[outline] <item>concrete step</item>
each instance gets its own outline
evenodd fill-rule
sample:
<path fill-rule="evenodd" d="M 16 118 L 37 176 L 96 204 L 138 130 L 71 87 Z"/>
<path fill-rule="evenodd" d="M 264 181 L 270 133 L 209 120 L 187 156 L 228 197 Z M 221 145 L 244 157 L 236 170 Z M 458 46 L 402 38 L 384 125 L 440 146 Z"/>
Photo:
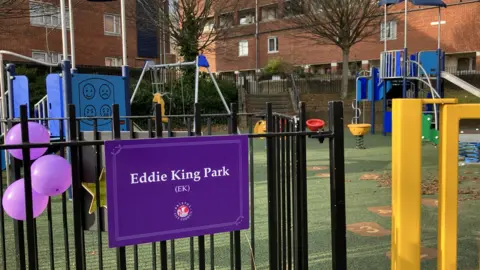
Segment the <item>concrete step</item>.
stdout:
<path fill-rule="evenodd" d="M 248 107 L 247 110 L 248 113 L 256 113 L 260 112 L 262 113 L 266 112 L 266 108 L 264 107 Z M 291 108 L 283 107 L 280 108 L 276 107 L 272 107 L 272 111 L 274 112 L 283 113 L 287 112 L 291 112 L 295 111 Z"/>
<path fill-rule="evenodd" d="M 267 102 L 273 103 L 271 104 L 274 105 L 287 105 L 292 103 L 292 101 L 290 100 L 285 100 L 281 101 L 275 100 L 276 101 L 268 100 L 247 100 L 247 104 L 257 106 L 266 106 Z"/>
<path fill-rule="evenodd" d="M 291 108 L 292 106 L 293 105 L 286 102 L 284 103 L 280 103 L 276 102 L 278 103 L 271 103 L 273 108 Z M 261 102 L 257 103 L 247 103 L 247 107 L 253 107 L 262 108 L 266 108 L 267 104 L 266 102 Z"/>
<path fill-rule="evenodd" d="M 274 103 L 279 102 L 284 102 L 291 101 L 291 98 L 289 97 L 274 98 L 262 97 L 257 98 L 255 97 L 249 97 L 245 100 L 252 102 L 270 102 Z"/>

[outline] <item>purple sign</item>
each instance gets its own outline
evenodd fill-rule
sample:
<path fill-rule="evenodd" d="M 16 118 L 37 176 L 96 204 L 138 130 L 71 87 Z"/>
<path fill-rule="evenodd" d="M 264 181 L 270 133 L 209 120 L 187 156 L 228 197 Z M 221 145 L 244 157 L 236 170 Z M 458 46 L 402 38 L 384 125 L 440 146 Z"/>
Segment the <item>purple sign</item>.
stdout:
<path fill-rule="evenodd" d="M 175 138 L 124 140 L 105 141 L 105 148 L 109 248 L 117 247 L 232 231 L 248 229 L 249 223 L 248 162 L 248 137 L 244 135 L 195 137 Z"/>

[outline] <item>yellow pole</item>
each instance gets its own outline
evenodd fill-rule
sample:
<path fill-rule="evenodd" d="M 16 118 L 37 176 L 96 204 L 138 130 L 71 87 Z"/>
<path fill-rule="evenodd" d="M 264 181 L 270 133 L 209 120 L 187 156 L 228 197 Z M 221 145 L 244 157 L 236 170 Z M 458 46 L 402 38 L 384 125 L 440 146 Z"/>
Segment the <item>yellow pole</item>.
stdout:
<path fill-rule="evenodd" d="M 440 142 L 439 171 L 439 198 L 438 231 L 438 257 L 437 264 L 439 270 L 444 270 L 457 269 L 457 250 L 458 216 L 458 157 L 459 135 L 459 123 L 461 119 L 476 119 L 480 118 L 480 104 L 458 104 L 456 105 L 444 105 L 441 109 Z"/>
<path fill-rule="evenodd" d="M 455 108 L 459 105 L 446 105 L 441 107 L 440 142 L 439 169 L 438 224 L 438 253 L 437 264 L 439 270 L 456 269 L 457 245 L 457 223 L 458 179 L 458 150 L 459 128 L 459 120 L 455 112 Z"/>
<path fill-rule="evenodd" d="M 421 218 L 421 149 L 422 145 L 421 138 L 421 121 L 422 107 L 423 103 L 421 99 L 394 99 L 392 113 L 392 216 L 392 245 L 391 270 L 420 270 Z"/>

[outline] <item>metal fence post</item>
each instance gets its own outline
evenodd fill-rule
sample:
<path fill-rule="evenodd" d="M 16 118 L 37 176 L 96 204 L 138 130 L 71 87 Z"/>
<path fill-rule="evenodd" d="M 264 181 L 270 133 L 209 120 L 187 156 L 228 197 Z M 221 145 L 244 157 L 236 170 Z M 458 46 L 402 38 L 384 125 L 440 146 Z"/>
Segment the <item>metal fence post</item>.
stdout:
<path fill-rule="evenodd" d="M 199 264 L 199 269 L 202 270 L 206 270 L 205 241 L 205 237 L 206 236 L 202 235 L 198 237 L 198 242 Z M 194 107 L 194 130 L 195 136 L 201 136 L 201 117 L 200 104 L 195 102 Z"/>
<path fill-rule="evenodd" d="M 343 112 L 343 102 L 339 101 L 329 101 L 329 128 L 333 133 L 333 137 L 330 138 L 329 142 L 330 164 L 330 186 L 331 208 L 332 249 L 332 269 L 337 270 L 343 270 L 347 269 L 346 240 L 346 225 L 345 202 L 345 180 L 344 157 L 344 135 Z"/>
<path fill-rule="evenodd" d="M 118 104 L 113 104 L 112 107 L 113 118 L 112 121 L 113 127 L 112 125 L 113 131 L 113 139 L 117 140 L 121 139 L 120 125 L 119 106 Z M 117 248 L 116 252 L 117 258 L 117 269 L 120 270 L 126 270 L 126 252 L 125 247 L 119 247 L 121 248 Z"/>
<path fill-rule="evenodd" d="M 295 269 L 308 269 L 308 220 L 307 197 L 306 152 L 306 135 L 297 135 L 296 148 L 297 153 L 296 158 L 296 171 L 297 177 L 294 183 L 295 204 L 294 219 L 295 224 L 294 227 L 294 261 Z M 300 102 L 300 115 L 297 130 L 300 132 L 306 132 L 306 106 L 304 102 Z"/>
<path fill-rule="evenodd" d="M 276 179 L 275 156 L 275 138 L 270 136 L 266 138 L 267 150 L 267 180 L 268 214 L 269 258 L 269 263 L 270 269 L 279 269 L 279 265 L 278 260 L 280 256 L 280 248 L 277 237 L 278 234 L 277 229 L 278 216 L 277 209 L 277 190 Z M 269 134 L 274 133 L 274 127 L 272 106 L 271 102 L 267 102 L 267 133 Z"/>
<path fill-rule="evenodd" d="M 234 269 L 236 270 L 240 270 L 241 268 L 241 244 L 240 231 L 235 231 L 233 232 L 234 240 Z M 236 103 L 232 103 L 231 106 L 231 133 L 234 134 L 238 134 L 238 107 Z"/>
<path fill-rule="evenodd" d="M 32 193 L 30 161 L 30 147 L 28 146 L 29 142 L 28 125 L 28 114 L 27 105 L 20 105 L 20 111 L 22 138 L 22 142 L 24 145 L 22 148 L 22 153 L 24 165 L 23 167 L 24 171 L 24 184 L 25 200 L 26 214 L 27 236 L 28 258 L 28 263 L 29 269 L 38 269 L 38 263 L 36 243 L 36 234 L 35 223 L 33 215 L 33 204 Z"/>
<path fill-rule="evenodd" d="M 82 200 L 83 202 L 81 180 L 79 177 L 79 170 L 78 165 L 79 161 L 78 152 L 78 146 L 72 145 L 70 148 L 72 172 L 73 205 L 74 230 L 75 252 L 75 265 L 77 270 L 82 270 L 86 269 L 85 264 L 85 250 L 83 234 L 83 223 Z M 77 124 L 75 106 L 71 104 L 68 107 L 68 129 L 67 135 L 71 142 L 77 142 Z"/>

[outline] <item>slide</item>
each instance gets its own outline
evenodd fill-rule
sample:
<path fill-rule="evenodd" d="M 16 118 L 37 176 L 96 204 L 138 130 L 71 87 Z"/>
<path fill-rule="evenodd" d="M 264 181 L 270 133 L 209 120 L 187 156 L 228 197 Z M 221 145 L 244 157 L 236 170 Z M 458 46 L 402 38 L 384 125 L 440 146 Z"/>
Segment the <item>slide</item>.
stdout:
<path fill-rule="evenodd" d="M 452 74 L 444 71 L 441 72 L 441 77 L 460 87 L 466 91 L 467 91 L 473 95 L 480 97 L 480 89 L 463 80 Z"/>
<path fill-rule="evenodd" d="M 139 132 L 143 131 L 142 127 L 141 129 L 139 125 L 134 122 L 132 122 L 133 124 L 133 128 L 135 132 Z"/>

